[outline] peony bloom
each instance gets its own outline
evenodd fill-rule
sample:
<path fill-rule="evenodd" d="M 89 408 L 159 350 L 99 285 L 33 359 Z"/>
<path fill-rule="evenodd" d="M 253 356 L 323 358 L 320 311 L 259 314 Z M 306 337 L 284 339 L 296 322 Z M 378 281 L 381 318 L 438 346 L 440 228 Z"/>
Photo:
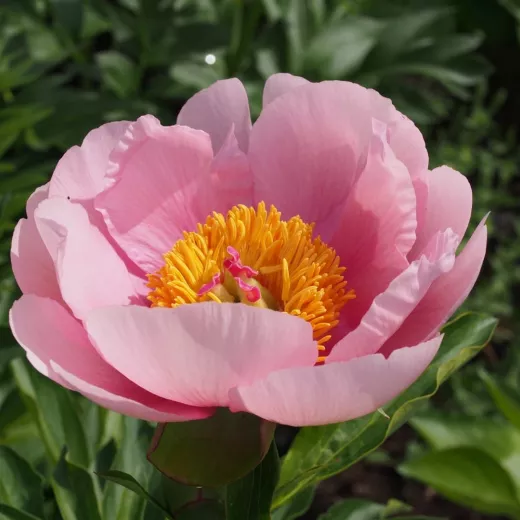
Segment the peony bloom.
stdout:
<path fill-rule="evenodd" d="M 374 411 L 408 387 L 426 369 L 441 343 L 440 327 L 468 295 L 477 278 L 485 254 L 487 229 L 482 222 L 458 257 L 456 251 L 469 223 L 473 195 L 466 177 L 446 166 L 428 171 L 428 155 L 420 131 L 377 92 L 346 82 L 313 83 L 282 73 L 266 81 L 261 115 L 252 126 L 245 89 L 237 79 L 221 81 L 191 98 L 181 110 L 176 126 L 163 127 L 152 115 L 130 122 L 108 123 L 89 133 L 80 147 L 70 148 L 59 162 L 49 183 L 35 191 L 27 203 L 27 217 L 18 223 L 12 240 L 12 266 L 23 295 L 13 306 L 10 317 L 12 330 L 35 368 L 58 383 L 116 411 L 152 421 L 171 422 L 207 418 L 219 407 L 248 412 L 274 422 L 292 425 L 315 425 L 351 419 Z"/>

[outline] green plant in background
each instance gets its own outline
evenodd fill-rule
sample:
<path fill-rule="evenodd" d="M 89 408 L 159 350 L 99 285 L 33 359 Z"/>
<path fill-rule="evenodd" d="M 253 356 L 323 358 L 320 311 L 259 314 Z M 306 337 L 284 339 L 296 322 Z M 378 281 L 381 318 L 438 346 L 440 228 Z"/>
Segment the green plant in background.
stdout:
<path fill-rule="evenodd" d="M 421 415 L 411 420 L 411 424 L 432 450 L 411 456 L 399 469 L 403 475 L 420 480 L 452 500 L 489 514 L 502 514 L 514 519 L 520 518 L 520 394 L 505 386 L 487 373 L 482 371 L 480 377 L 500 415 L 496 412 L 489 416 L 477 418 L 462 414 L 452 415 L 437 412 Z"/>
<path fill-rule="evenodd" d="M 284 70 L 313 80 L 350 79 L 375 88 L 393 99 L 397 107 L 430 131 L 432 162 L 449 164 L 468 175 L 474 187 L 477 218 L 491 208 L 491 255 L 482 280 L 468 307 L 500 315 L 499 342 L 517 342 L 519 318 L 515 303 L 520 283 L 520 221 L 517 214 L 518 158 L 516 134 L 503 131 L 493 119 L 500 106 L 500 93 L 490 105 L 483 89 L 471 104 L 454 110 L 492 70 L 477 52 L 484 35 L 478 31 L 460 32 L 456 26 L 457 2 L 397 2 L 336 0 L 118 0 L 6 0 L 0 11 L 0 476 L 0 519 L 165 519 L 174 510 L 176 520 L 189 520 L 225 506 L 229 518 L 269 519 L 269 503 L 274 492 L 273 520 L 298 519 L 309 507 L 317 483 L 348 468 L 375 448 L 429 396 L 447 376 L 488 341 L 496 323 L 467 314 L 446 328 L 448 338 L 435 364 L 408 392 L 384 409 L 391 419 L 378 414 L 344 424 L 302 429 L 281 465 L 279 481 L 264 475 L 277 475 L 278 456 L 271 452 L 258 472 L 230 487 L 220 503 L 212 493 L 201 496 L 181 486 L 165 483 L 143 457 L 152 429 L 145 424 L 101 409 L 47 381 L 17 358 L 22 353 L 7 328 L 7 311 L 17 294 L 8 263 L 11 233 L 30 193 L 47 180 L 62 151 L 79 142 L 89 129 L 111 119 L 133 119 L 143 113 L 154 113 L 165 123 L 171 123 L 187 97 L 220 78 L 237 74 L 246 84 L 256 115 L 261 107 L 261 87 L 267 75 Z M 495 453 L 469 442 L 434 439 L 426 439 L 437 450 L 476 450 L 504 485 L 502 493 L 480 496 L 479 509 L 518 517 L 517 475 L 509 475 L 511 451 Z M 476 363 L 453 379 L 452 389 L 441 389 L 451 408 L 493 415 L 494 401 L 484 392 Z M 346 500 L 323 515 L 322 520 L 397 518 L 409 514 L 405 509 Z M 507 382 L 520 381 L 520 357 L 512 349 L 494 366 Z M 467 482 L 456 480 L 463 490 L 447 496 L 475 507 L 472 495 L 464 495 Z M 420 462 L 426 473 L 444 462 L 437 454 Z M 503 422 L 507 442 L 515 444 L 517 435 Z M 421 479 L 409 460 L 402 472 Z M 428 423 L 421 417 L 413 424 L 421 434 Z M 481 434 L 492 440 L 497 429 L 492 426 Z M 253 483 L 263 482 L 259 496 Z M 460 469 L 468 464 L 462 452 Z M 469 416 L 467 430 L 475 424 Z"/>

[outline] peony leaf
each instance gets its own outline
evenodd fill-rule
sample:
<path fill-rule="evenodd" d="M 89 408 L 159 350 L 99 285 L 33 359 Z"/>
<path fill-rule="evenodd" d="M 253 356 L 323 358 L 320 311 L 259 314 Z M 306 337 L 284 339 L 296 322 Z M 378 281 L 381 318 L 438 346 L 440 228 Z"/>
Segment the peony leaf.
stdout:
<path fill-rule="evenodd" d="M 270 511 L 271 503 L 274 490 L 277 484 L 280 469 L 278 452 L 275 443 L 272 441 L 270 449 L 260 465 L 257 466 L 251 473 L 229 485 L 226 490 L 226 520 L 271 520 Z"/>
<path fill-rule="evenodd" d="M 485 371 L 481 371 L 480 376 L 485 384 L 488 391 L 496 406 L 514 427 L 515 426 L 520 431 L 520 400 L 516 397 L 510 394 L 508 390 L 501 385 Z"/>
<path fill-rule="evenodd" d="M 207 487 L 219 487 L 230 483 L 246 475 L 260 463 L 268 450 L 273 436 L 275 425 L 250 414 L 242 413 L 232 413 L 222 407 L 209 419 L 196 421 L 162 424 L 158 426 L 148 457 L 149 461 L 167 477 L 182 483 Z"/>
<path fill-rule="evenodd" d="M 98 490 L 92 474 L 86 470 L 66 460 L 66 451 L 64 450 L 56 467 L 52 476 L 51 483 L 58 506 L 63 520 L 101 520 L 100 506 L 99 501 Z"/>
<path fill-rule="evenodd" d="M 10 506 L 14 509 L 23 511 L 23 514 L 43 516 L 43 502 L 42 479 L 33 469 L 26 460 L 21 457 L 15 452 L 6 446 L 0 446 L 0 501 L 3 505 Z"/>
<path fill-rule="evenodd" d="M 417 479 L 438 491 L 449 499 L 485 513 L 510 515 L 517 519 L 520 515 L 520 504 L 514 484 L 506 471 L 489 455 L 484 451 L 471 447 L 460 447 L 437 451 L 433 451 L 407 462 L 399 467 L 399 472 L 406 476 Z"/>
<path fill-rule="evenodd" d="M 273 509 L 280 507 L 303 489 L 344 470 L 378 447 L 387 437 L 404 423 L 423 401 L 435 394 L 440 385 L 456 370 L 474 356 L 491 338 L 497 323 L 496 319 L 490 316 L 466 313 L 448 323 L 444 328 L 445 336 L 439 352 L 430 366 L 419 379 L 402 394 L 384 407 L 384 412 L 390 416 L 390 420 L 377 413 L 343 423 L 314 427 L 302 428 L 282 464 L 280 483 L 273 502 Z"/>
<path fill-rule="evenodd" d="M 161 511 L 169 518 L 174 518 L 162 506 L 155 498 L 151 496 L 135 478 L 128 474 L 121 471 L 113 470 L 104 473 L 100 473 L 99 476 L 107 480 L 117 484 L 129 490 L 139 497 L 151 504 Z"/>
<path fill-rule="evenodd" d="M 0 514 L 4 517 L 9 520 L 41 520 L 40 518 L 35 516 L 31 514 L 17 509 L 2 503 L 0 506 Z"/>

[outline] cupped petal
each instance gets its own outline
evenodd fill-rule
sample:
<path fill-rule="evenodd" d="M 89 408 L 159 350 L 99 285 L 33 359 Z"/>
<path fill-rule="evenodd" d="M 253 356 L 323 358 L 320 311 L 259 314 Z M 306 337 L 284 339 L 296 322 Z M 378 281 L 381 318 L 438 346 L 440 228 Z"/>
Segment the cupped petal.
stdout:
<path fill-rule="evenodd" d="M 307 426 L 334 423 L 350 420 L 371 413 L 398 395 L 415 381 L 427 367 L 435 355 L 443 338 L 439 336 L 429 341 L 410 348 L 400 349 L 387 358 L 380 354 L 376 354 L 358 358 L 346 362 L 332 363 L 314 367 L 305 367 L 281 370 L 270 374 L 265 378 L 249 386 L 240 386 L 230 391 L 231 411 L 246 411 L 273 422 L 294 426 Z"/>
<path fill-rule="evenodd" d="M 213 154 L 209 137 L 206 133 L 181 126 L 163 127 L 154 116 L 144 116 L 131 126 L 110 157 L 111 164 L 107 180 L 108 188 L 96 197 L 95 206 L 103 215 L 110 233 L 132 261 L 149 274 L 159 268 L 164 263 L 163 256 L 181 236 L 183 232 L 195 229 L 197 223 L 204 221 L 210 212 L 219 208 L 208 192 L 211 188 L 210 179 Z"/>
<path fill-rule="evenodd" d="M 414 262 L 403 272 L 393 280 L 385 291 L 376 297 L 358 327 L 335 345 L 326 362 L 346 361 L 378 352 L 380 348 L 398 329 L 423 298 L 435 280 L 452 269 L 455 261 L 455 253 L 460 238 L 450 230 L 439 233 L 431 240 L 420 259 Z"/>
<path fill-rule="evenodd" d="M 135 294 L 131 278 L 123 261 L 113 249 L 103 235 L 89 220 L 88 214 L 81 204 L 71 202 L 62 198 L 54 198 L 43 201 L 35 211 L 36 225 L 46 247 L 55 264 L 58 281 L 63 299 L 69 306 L 76 317 L 83 319 L 89 310 L 99 306 L 129 303 Z"/>
<path fill-rule="evenodd" d="M 94 344 L 104 359 L 132 381 L 156 395 L 195 406 L 227 406 L 229 389 L 239 384 L 251 383 L 272 371 L 291 366 L 313 365 L 316 360 L 317 349 L 312 337 L 312 327 L 303 320 L 283 313 L 239 304 L 207 302 L 181 306 L 173 309 L 134 307 L 111 307 L 92 311 L 87 320 L 87 330 Z"/>
<path fill-rule="evenodd" d="M 487 230 L 484 219 L 477 228 L 461 253 L 457 256 L 453 269 L 446 274 L 438 278 L 432 285 L 425 296 L 396 332 L 384 345 L 380 351 L 386 355 L 401 347 L 411 345 L 429 338 L 438 331 L 443 324 L 447 321 L 467 297 L 477 279 L 485 256 L 487 241 Z"/>
<path fill-rule="evenodd" d="M 389 99 L 382 96 L 375 90 L 370 89 L 373 117 L 383 122 L 387 125 L 387 136 L 389 144 L 396 156 L 407 168 L 413 180 L 428 169 L 429 159 L 424 139 L 420 131 L 411 120 L 397 110 Z"/>
<path fill-rule="evenodd" d="M 243 204 L 249 206 L 253 206 L 253 180 L 247 156 L 241 151 L 232 128 L 227 137 L 212 162 L 211 167 L 211 189 L 207 191 L 211 201 L 218 201 L 218 208 L 222 210 L 227 210 L 237 204 Z"/>
<path fill-rule="evenodd" d="M 321 235 L 325 240 L 331 235 L 348 194 L 365 165 L 372 132 L 369 95 L 367 89 L 348 82 L 333 81 L 303 85 L 277 98 L 265 107 L 252 129 L 248 154 L 255 184 L 255 202 L 264 201 L 267 205 L 274 204 L 286 219 L 299 214 L 304 221 L 316 223 L 316 233 Z"/>
<path fill-rule="evenodd" d="M 27 203 L 27 219 L 20 219 L 14 229 L 11 247 L 11 264 L 15 278 L 22 292 L 28 294 L 34 294 L 54 299 L 61 302 L 61 295 L 54 264 L 41 238 L 34 219 L 34 211 L 38 204 L 48 197 L 48 184 L 39 188 L 32 194 Z"/>
<path fill-rule="evenodd" d="M 173 421 L 197 419 L 211 415 L 212 410 L 195 408 L 163 399 L 150 393 L 131 382 L 103 360 L 92 346 L 83 327 L 63 306 L 52 300 L 32 295 L 23 295 L 13 306 L 10 312 L 10 323 L 14 336 L 27 353 L 28 359 L 36 369 L 63 386 L 78 391 L 95 402 L 112 410 L 146 420 L 157 421 Z"/>
<path fill-rule="evenodd" d="M 263 106 L 264 108 L 278 97 L 300 86 L 310 83 L 309 81 L 304 78 L 287 73 L 278 73 L 270 76 L 266 81 L 263 92 Z"/>
<path fill-rule="evenodd" d="M 74 146 L 65 153 L 57 165 L 50 182 L 49 196 L 69 198 L 75 200 L 85 200 L 93 198 L 104 189 L 105 176 L 107 172 L 109 155 L 123 135 L 131 123 L 127 121 L 119 121 L 105 124 L 100 127 L 89 132 L 80 146 Z"/>
<path fill-rule="evenodd" d="M 349 285 L 356 293 L 356 298 L 348 302 L 342 314 L 341 325 L 336 332 L 345 334 L 356 327 L 376 296 L 381 293 L 398 274 L 409 266 L 405 256 L 413 245 L 415 239 L 416 217 L 416 193 L 412 181 L 406 168 L 395 156 L 386 139 L 385 125 L 374 120 L 374 134 L 366 167 L 347 200 L 337 231 L 328 243 L 335 249 L 341 260 L 341 264 L 347 268 L 345 275 Z"/>
<path fill-rule="evenodd" d="M 248 99 L 246 91 L 242 83 L 236 77 L 231 79 L 221 80 L 191 97 L 182 108 L 177 119 L 178 124 L 205 131 L 210 135 L 215 154 L 219 151 L 226 139 L 231 128 L 234 127 L 235 136 L 242 151 L 247 152 L 251 127 L 251 123 Z"/>
<path fill-rule="evenodd" d="M 427 174 L 428 191 L 426 207 L 426 212 L 422 226 L 417 229 L 417 241 L 407 257 L 411 260 L 419 257 L 424 247 L 435 233 L 450 228 L 462 238 L 465 233 L 470 220 L 472 205 L 472 191 L 469 182 L 465 176 L 449 167 L 443 166 L 433 170 Z"/>

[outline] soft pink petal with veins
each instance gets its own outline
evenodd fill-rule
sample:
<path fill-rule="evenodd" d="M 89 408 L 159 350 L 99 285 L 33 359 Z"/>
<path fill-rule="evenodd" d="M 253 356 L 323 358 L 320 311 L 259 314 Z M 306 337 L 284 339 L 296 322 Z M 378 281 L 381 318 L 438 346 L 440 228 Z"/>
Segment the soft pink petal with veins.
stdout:
<path fill-rule="evenodd" d="M 317 355 L 316 345 L 312 338 L 311 326 L 303 320 L 283 313 L 237 304 L 207 302 L 173 308 L 116 307 L 94 310 L 87 319 L 87 330 L 101 356 L 132 381 L 156 395 L 195 406 L 227 406 L 229 389 L 239 384 L 247 384 L 267 375 L 271 371 L 292 366 L 313 365 Z"/>
<path fill-rule="evenodd" d="M 23 293 L 34 294 L 55 299 L 61 302 L 61 295 L 56 275 L 54 263 L 49 254 L 39 234 L 33 215 L 37 205 L 48 197 L 48 184 L 36 189 L 27 202 L 27 218 L 19 220 L 13 233 L 11 249 L 11 262 L 14 275 L 19 286 Z"/>
<path fill-rule="evenodd" d="M 487 229 L 483 220 L 456 259 L 453 269 L 448 273 L 442 276 L 434 282 L 422 300 L 397 331 L 384 345 L 380 351 L 386 355 L 401 347 L 411 345 L 419 341 L 423 341 L 437 332 L 440 328 L 452 315 L 468 296 L 476 281 L 485 256 L 487 241 Z"/>
<path fill-rule="evenodd" d="M 87 212 L 82 205 L 60 198 L 44 200 L 35 211 L 36 224 L 45 245 L 55 264 L 58 281 L 63 298 L 78 318 L 82 319 L 90 309 L 104 305 L 129 303 L 135 294 L 131 279 L 124 263 L 97 228 L 90 223 Z"/>
<path fill-rule="evenodd" d="M 450 229 L 442 233 L 438 233 L 430 242 L 420 259 L 414 262 L 404 271 L 393 280 L 385 291 L 376 297 L 358 327 L 335 345 L 326 362 L 346 361 L 350 359 L 376 353 L 388 338 L 393 335 L 417 306 L 435 280 L 452 269 L 455 261 L 455 254 L 459 239 Z"/>
<path fill-rule="evenodd" d="M 370 112 L 370 100 L 367 90 L 357 85 L 345 82 L 325 82 L 317 84 L 306 84 L 277 98 L 265 107 L 252 129 L 249 150 L 249 158 L 254 179 L 254 202 L 265 201 L 267 205 L 274 204 L 285 219 L 299 214 L 306 222 L 316 222 L 316 232 L 326 240 L 331 236 L 349 192 L 365 166 L 372 132 Z"/>
<path fill-rule="evenodd" d="M 462 238 L 466 231 L 470 219 L 472 206 L 472 190 L 467 178 L 458 172 L 446 166 L 442 166 L 427 173 L 428 191 L 425 215 L 423 225 L 418 229 L 417 240 L 413 248 L 408 255 L 409 261 L 419 257 L 424 247 L 435 233 L 450 228 Z"/>
<path fill-rule="evenodd" d="M 347 421 L 373 412 L 395 397 L 415 381 L 427 367 L 438 350 L 442 337 L 438 337 L 412 348 L 400 349 L 387 359 L 379 353 L 347 361 L 313 367 L 291 368 L 271 373 L 265 378 L 249 386 L 240 386 L 230 392 L 231 411 L 246 411 L 273 422 L 295 426 L 319 425 Z"/>
<path fill-rule="evenodd" d="M 237 78 L 218 81 L 206 89 L 199 92 L 189 99 L 180 111 L 177 120 L 178 124 L 205 131 L 210 135 L 213 146 L 214 154 L 218 152 L 226 140 L 230 129 L 234 126 L 234 133 L 242 151 L 247 152 L 251 127 L 251 122 L 247 94 L 243 85 Z"/>
<path fill-rule="evenodd" d="M 16 339 L 26 351 L 29 360 L 35 368 L 63 386 L 76 390 L 97 403 L 119 412 L 146 420 L 157 421 L 179 421 L 203 418 L 211 415 L 212 410 L 195 408 L 162 399 L 144 390 L 127 379 L 104 361 L 90 343 L 85 331 L 79 322 L 73 318 L 65 308 L 56 302 L 49 299 L 30 295 L 25 295 L 14 304 L 10 314 L 10 324 Z"/>
<path fill-rule="evenodd" d="M 120 140 L 131 123 L 126 121 L 108 123 L 88 133 L 81 146 L 75 146 L 69 149 L 60 160 L 57 165 L 50 182 L 49 197 L 69 197 L 74 200 L 85 200 L 93 198 L 104 189 L 104 179 L 107 172 L 109 154 Z"/>

